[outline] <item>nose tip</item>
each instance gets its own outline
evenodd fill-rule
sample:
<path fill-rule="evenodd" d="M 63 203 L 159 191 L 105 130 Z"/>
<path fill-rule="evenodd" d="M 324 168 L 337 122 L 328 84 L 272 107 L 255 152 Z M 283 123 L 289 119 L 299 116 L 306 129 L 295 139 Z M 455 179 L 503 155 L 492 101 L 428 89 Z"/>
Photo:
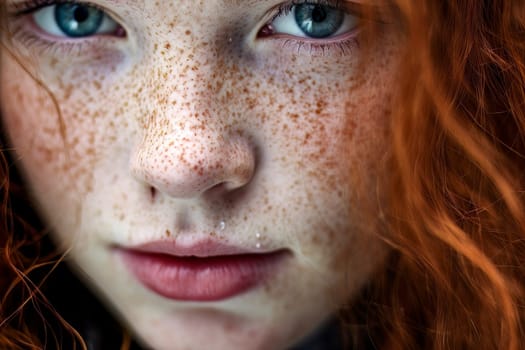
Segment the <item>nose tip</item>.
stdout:
<path fill-rule="evenodd" d="M 219 189 L 223 191 L 233 191 L 247 185 L 253 177 L 255 169 L 255 158 L 253 148 L 245 139 L 233 138 L 218 142 L 196 142 L 197 140 L 181 142 L 160 142 L 146 143 L 139 147 L 131 163 L 131 170 L 134 176 L 141 181 L 145 182 L 160 192 L 175 198 L 193 198 Z"/>

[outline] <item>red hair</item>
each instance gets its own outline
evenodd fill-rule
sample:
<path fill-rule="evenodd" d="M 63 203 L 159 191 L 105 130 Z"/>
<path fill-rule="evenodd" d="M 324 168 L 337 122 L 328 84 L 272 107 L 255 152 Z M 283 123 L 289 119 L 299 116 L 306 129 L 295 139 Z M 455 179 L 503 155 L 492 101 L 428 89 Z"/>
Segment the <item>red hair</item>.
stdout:
<path fill-rule="evenodd" d="M 59 348 L 67 341 L 73 348 L 88 349 L 77 331 L 56 311 L 40 289 L 50 274 L 63 259 L 42 244 L 48 234 L 41 229 L 25 190 L 2 142 L 0 142 L 0 306 L 0 348 L 7 350 L 36 350 L 50 347 Z M 0 36 L 8 32 L 5 26 L 5 3 L 0 2 Z M 0 132 L 3 140 L 5 134 L 3 127 Z M 3 41 L 0 49 L 5 49 Z"/>
<path fill-rule="evenodd" d="M 391 181 L 387 208 L 389 229 L 383 238 L 395 250 L 387 270 L 368 290 L 368 294 L 356 310 L 365 315 L 368 335 L 380 349 L 521 349 L 523 344 L 525 313 L 525 217 L 523 196 L 525 187 L 525 2 L 504 0 L 420 1 L 398 0 L 396 12 L 401 15 L 406 43 L 399 75 L 400 89 L 393 106 L 392 127 L 393 150 L 388 177 Z"/>

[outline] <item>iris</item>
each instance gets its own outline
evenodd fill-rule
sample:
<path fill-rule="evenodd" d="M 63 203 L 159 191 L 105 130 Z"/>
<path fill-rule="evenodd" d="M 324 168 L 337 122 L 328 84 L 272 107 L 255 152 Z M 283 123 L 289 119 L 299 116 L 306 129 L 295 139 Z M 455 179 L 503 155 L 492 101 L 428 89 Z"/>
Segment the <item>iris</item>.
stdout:
<path fill-rule="evenodd" d="M 62 4 L 57 4 L 55 8 L 55 19 L 57 24 L 64 34 L 70 37 L 83 37 L 95 34 L 101 27 L 104 17 L 104 12 L 92 6 L 72 3 L 66 3 Z"/>
<path fill-rule="evenodd" d="M 295 6 L 295 21 L 304 34 L 313 38 L 324 38 L 332 35 L 338 31 L 343 23 L 345 15 L 343 11 L 337 9 L 329 6 L 316 4 L 300 4 Z"/>

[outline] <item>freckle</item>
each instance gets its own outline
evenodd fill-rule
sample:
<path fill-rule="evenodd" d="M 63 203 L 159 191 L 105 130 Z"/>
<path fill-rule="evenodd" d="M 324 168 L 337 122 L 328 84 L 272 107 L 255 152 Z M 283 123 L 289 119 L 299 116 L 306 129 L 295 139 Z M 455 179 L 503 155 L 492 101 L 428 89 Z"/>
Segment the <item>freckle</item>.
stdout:
<path fill-rule="evenodd" d="M 170 237 L 171 236 L 171 232 L 168 230 L 167 229 L 165 233 L 166 237 Z"/>
<path fill-rule="evenodd" d="M 294 113 L 295 114 L 291 114 L 290 117 L 290 119 L 294 120 L 292 121 L 297 121 L 297 120 L 299 117 L 299 115 Z"/>
<path fill-rule="evenodd" d="M 190 35 L 191 33 L 191 31 L 190 30 L 186 30 L 185 33 L 186 35 Z"/>

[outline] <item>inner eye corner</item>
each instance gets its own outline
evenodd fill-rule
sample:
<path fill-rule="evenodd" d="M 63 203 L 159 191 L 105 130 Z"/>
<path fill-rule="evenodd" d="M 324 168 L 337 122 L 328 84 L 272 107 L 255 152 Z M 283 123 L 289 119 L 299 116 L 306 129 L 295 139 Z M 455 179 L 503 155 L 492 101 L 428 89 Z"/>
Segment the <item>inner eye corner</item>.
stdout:
<path fill-rule="evenodd" d="M 263 39 L 269 37 L 274 34 L 275 34 L 274 28 L 272 26 L 271 22 L 267 22 L 260 28 L 256 35 L 256 38 L 259 39 Z"/>
<path fill-rule="evenodd" d="M 128 37 L 127 31 L 120 23 L 115 21 L 116 25 L 116 29 L 113 31 L 109 33 L 101 34 L 104 35 L 111 36 L 119 39 L 123 39 Z"/>

